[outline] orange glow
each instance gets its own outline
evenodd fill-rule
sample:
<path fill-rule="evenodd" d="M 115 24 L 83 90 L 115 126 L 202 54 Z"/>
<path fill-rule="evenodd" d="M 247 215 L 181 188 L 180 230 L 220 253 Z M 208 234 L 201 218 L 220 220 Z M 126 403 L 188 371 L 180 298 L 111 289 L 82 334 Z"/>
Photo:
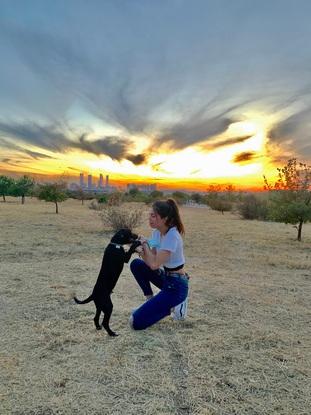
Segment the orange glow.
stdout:
<path fill-rule="evenodd" d="M 100 173 L 105 175 L 109 173 L 111 185 L 123 186 L 130 182 L 143 183 L 156 183 L 159 189 L 174 188 L 197 190 L 204 191 L 209 184 L 232 184 L 239 189 L 263 189 L 263 174 L 273 178 L 276 173 L 276 168 L 271 159 L 271 147 L 266 135 L 267 130 L 271 121 L 268 117 L 247 114 L 244 121 L 232 123 L 225 133 L 181 150 L 171 151 L 164 151 L 162 145 L 160 153 L 156 150 L 149 154 L 147 162 L 140 165 L 135 165 L 127 160 L 116 161 L 107 156 L 98 157 L 89 153 L 74 151 L 63 153 L 54 153 L 33 147 L 28 150 L 40 152 L 52 158 L 34 159 L 23 157 L 19 153 L 7 155 L 13 162 L 12 164 L 0 163 L 0 171 L 4 172 L 44 175 L 48 177 L 59 175 L 63 175 L 72 181 L 77 181 L 80 172 L 92 174 L 95 180 Z M 149 137 L 136 137 L 135 150 L 143 153 L 150 147 L 151 141 Z M 241 137 L 241 140 L 227 144 L 233 137 Z M 273 148 L 272 152 L 276 153 L 280 150 Z M 13 163 L 16 158 L 17 163 Z"/>

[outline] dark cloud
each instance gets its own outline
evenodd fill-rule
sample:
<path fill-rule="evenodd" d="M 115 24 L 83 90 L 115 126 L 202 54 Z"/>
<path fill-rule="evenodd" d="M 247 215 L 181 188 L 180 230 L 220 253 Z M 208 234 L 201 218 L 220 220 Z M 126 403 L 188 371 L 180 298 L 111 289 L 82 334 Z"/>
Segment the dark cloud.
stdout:
<path fill-rule="evenodd" d="M 84 133 L 79 136 L 75 131 L 71 129 L 68 125 L 62 124 L 43 126 L 36 123 L 22 124 L 15 123 L 9 124 L 0 122 L 0 133 L 11 139 L 16 139 L 22 142 L 53 152 L 64 152 L 73 149 L 78 149 L 98 156 L 102 155 L 106 155 L 115 160 L 127 159 L 137 165 L 143 163 L 147 157 L 144 154 L 132 155 L 128 152 L 132 149 L 133 143 L 130 139 L 114 136 L 107 136 L 93 140 L 89 138 L 89 133 Z M 51 156 L 29 150 L 6 139 L 0 137 L 0 144 L 5 148 L 19 151 L 27 154 L 35 159 L 44 158 L 54 158 Z"/>
<path fill-rule="evenodd" d="M 244 151 L 246 152 L 242 152 L 235 155 L 233 159 L 233 162 L 238 163 L 242 163 L 250 161 L 257 157 L 257 155 L 255 152 L 249 151 Z"/>
<path fill-rule="evenodd" d="M 207 143 L 201 146 L 202 149 L 207 150 L 212 150 L 217 148 L 226 146 L 231 145 L 237 144 L 245 141 L 252 137 L 252 135 L 245 135 L 247 136 L 235 137 L 231 138 L 222 140 L 217 140 L 217 142 Z"/>
<path fill-rule="evenodd" d="M 177 149 L 181 149 L 186 147 L 209 139 L 225 132 L 231 124 L 241 120 L 241 116 L 237 116 L 237 110 L 241 111 L 246 104 L 250 102 L 248 99 L 240 100 L 232 105 L 223 107 L 219 96 L 212 100 L 195 112 L 184 116 L 182 120 L 169 128 L 163 130 L 161 136 L 157 138 L 156 144 L 160 145 L 169 142 L 172 148 Z M 238 137 L 236 142 L 243 141 L 244 137 L 242 138 Z M 249 138 L 248 135 L 245 139 Z"/>
<path fill-rule="evenodd" d="M 103 154 L 107 155 L 113 159 L 120 160 L 124 158 L 128 148 L 131 143 L 129 140 L 114 136 L 110 136 L 94 140 L 86 140 L 86 134 L 84 134 L 80 137 L 78 142 L 72 142 L 71 147 L 75 147 L 87 152 L 94 154 L 98 156 Z"/>
<path fill-rule="evenodd" d="M 47 150 L 57 152 L 61 152 L 68 146 L 70 142 L 62 131 L 60 126 L 54 125 L 43 126 L 39 124 L 34 122 L 26 123 L 9 123 L 0 122 L 0 134 L 4 135 L 13 139 L 20 140 L 24 142 L 41 148 Z M 13 144 L 11 143 L 11 149 Z"/>
<path fill-rule="evenodd" d="M 127 155 L 126 158 L 134 164 L 137 165 L 143 164 L 146 160 L 146 156 L 143 154 L 138 154 L 136 155 Z"/>
<path fill-rule="evenodd" d="M 21 151 L 23 151 L 27 154 L 34 159 L 43 159 L 41 158 L 48 159 L 54 159 L 54 157 L 41 153 L 24 149 L 21 148 Z"/>

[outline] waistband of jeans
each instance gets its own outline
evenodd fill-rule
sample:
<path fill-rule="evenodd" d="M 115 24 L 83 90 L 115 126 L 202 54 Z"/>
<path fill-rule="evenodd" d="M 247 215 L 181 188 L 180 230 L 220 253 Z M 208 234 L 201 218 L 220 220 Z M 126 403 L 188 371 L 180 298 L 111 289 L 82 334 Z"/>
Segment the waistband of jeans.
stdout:
<path fill-rule="evenodd" d="M 165 272 L 166 276 L 177 278 L 179 277 L 183 277 L 189 280 L 189 278 L 190 278 L 188 274 L 186 273 L 181 274 L 177 272 L 172 272 L 173 271 L 169 272 Z"/>

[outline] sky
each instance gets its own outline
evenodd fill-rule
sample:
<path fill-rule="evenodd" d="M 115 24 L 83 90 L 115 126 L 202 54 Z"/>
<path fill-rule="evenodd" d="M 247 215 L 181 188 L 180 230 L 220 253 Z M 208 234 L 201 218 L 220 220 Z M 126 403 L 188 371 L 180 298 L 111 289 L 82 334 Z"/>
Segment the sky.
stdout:
<path fill-rule="evenodd" d="M 29 174 L 50 177 L 57 174 L 77 181 L 80 171 L 94 175 L 107 174 L 117 183 L 143 182 L 157 183 L 159 188 L 171 186 L 204 190 L 209 184 L 230 183 L 241 188 L 263 187 L 263 174 L 273 179 L 277 167 L 284 166 L 290 157 L 311 164 L 311 47 L 311 2 L 307 0 L 156 0 L 65 0 L 26 0 L 0 0 L 0 174 Z"/>

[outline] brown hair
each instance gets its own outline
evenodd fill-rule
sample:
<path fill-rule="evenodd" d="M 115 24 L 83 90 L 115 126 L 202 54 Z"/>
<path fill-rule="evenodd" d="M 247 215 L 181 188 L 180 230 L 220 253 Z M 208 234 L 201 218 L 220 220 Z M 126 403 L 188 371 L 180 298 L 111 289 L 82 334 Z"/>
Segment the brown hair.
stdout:
<path fill-rule="evenodd" d="M 174 226 L 176 226 L 176 227 L 180 234 L 184 234 L 185 232 L 184 226 L 181 220 L 179 211 L 178 207 L 176 203 L 173 199 L 168 199 L 165 201 L 157 201 L 153 203 L 152 207 L 155 212 L 162 218 L 167 218 L 166 223 L 166 225 L 170 228 Z"/>

